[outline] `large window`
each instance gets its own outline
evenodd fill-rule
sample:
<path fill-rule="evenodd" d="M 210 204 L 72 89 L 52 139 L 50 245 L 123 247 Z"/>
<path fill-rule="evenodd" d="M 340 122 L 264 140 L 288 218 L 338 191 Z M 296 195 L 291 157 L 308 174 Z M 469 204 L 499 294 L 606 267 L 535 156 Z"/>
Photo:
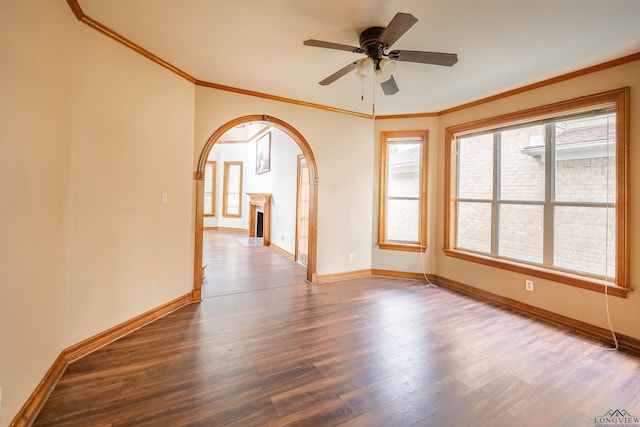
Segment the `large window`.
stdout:
<path fill-rule="evenodd" d="M 426 202 L 427 131 L 400 131 L 398 132 L 383 132 L 381 138 L 381 185 L 379 215 L 379 246 L 384 249 L 419 251 L 426 248 Z"/>
<path fill-rule="evenodd" d="M 445 232 L 445 247 L 447 254 L 583 287 L 600 290 L 609 285 L 609 290 L 628 287 L 627 226 L 627 114 L 628 90 L 623 89 L 447 129 L 447 226 Z M 623 288 L 617 294 L 627 294 Z"/>
<path fill-rule="evenodd" d="M 224 190 L 223 199 L 223 217 L 242 217 L 242 188 L 243 162 L 232 161 L 230 162 L 224 162 L 224 181 L 223 186 Z"/>
<path fill-rule="evenodd" d="M 204 216 L 215 216 L 216 198 L 216 161 L 207 161 L 205 168 L 204 193 Z"/>

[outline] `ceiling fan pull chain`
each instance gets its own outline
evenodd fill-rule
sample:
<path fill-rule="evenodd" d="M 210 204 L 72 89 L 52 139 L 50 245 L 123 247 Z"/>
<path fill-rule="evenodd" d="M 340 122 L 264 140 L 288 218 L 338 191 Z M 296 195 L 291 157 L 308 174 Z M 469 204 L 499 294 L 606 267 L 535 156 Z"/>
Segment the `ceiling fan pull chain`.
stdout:
<path fill-rule="evenodd" d="M 376 93 L 376 84 L 375 77 L 374 77 L 371 79 L 372 83 L 372 113 L 373 117 L 375 117 L 375 113 Z"/>

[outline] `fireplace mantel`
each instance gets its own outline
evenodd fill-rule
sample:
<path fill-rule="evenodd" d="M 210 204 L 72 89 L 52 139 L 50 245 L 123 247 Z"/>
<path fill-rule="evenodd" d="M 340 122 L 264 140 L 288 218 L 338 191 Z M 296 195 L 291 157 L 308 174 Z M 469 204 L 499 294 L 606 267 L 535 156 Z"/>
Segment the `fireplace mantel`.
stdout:
<path fill-rule="evenodd" d="M 262 208 L 263 216 L 263 246 L 270 246 L 270 218 L 271 200 L 272 194 L 268 193 L 246 193 L 250 198 L 248 233 L 249 237 L 255 237 L 256 221 L 256 215 L 258 208 Z"/>

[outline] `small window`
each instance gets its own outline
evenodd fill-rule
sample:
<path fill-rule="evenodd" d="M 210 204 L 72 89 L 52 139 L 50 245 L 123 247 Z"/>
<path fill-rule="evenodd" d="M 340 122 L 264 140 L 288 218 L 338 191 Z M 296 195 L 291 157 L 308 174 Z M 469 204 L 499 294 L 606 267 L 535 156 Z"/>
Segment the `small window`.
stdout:
<path fill-rule="evenodd" d="M 224 162 L 224 184 L 223 207 L 223 217 L 242 217 L 242 186 L 243 166 L 242 162 Z"/>
<path fill-rule="evenodd" d="M 446 207 L 445 252 L 450 255 L 586 288 L 601 290 L 604 286 L 628 288 L 627 218 L 628 205 L 626 193 L 628 170 L 626 154 L 628 146 L 626 109 L 629 90 L 622 89 L 475 123 L 447 128 L 446 173 L 449 178 Z"/>
<path fill-rule="evenodd" d="M 216 198 L 216 161 L 207 161 L 205 168 L 204 195 L 204 216 L 208 216 L 212 217 L 215 216 Z"/>
<path fill-rule="evenodd" d="M 426 193 L 427 175 L 426 171 L 428 147 L 427 138 L 427 131 L 399 131 L 397 132 L 383 132 L 381 136 L 381 166 L 379 218 L 379 248 L 386 249 L 420 251 L 426 248 Z"/>

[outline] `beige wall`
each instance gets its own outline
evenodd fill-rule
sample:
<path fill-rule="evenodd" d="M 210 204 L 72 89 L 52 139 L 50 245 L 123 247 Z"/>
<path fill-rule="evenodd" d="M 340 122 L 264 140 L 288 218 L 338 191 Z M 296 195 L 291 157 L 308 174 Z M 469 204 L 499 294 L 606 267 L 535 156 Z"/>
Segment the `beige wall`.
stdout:
<path fill-rule="evenodd" d="M 227 92 L 199 86 L 196 90 L 196 117 L 194 170 L 204 144 L 214 132 L 232 119 L 253 114 L 269 115 L 284 121 L 300 132 L 309 144 L 315 156 L 319 176 L 318 199 L 318 242 L 317 271 L 320 276 L 369 269 L 371 265 L 371 211 L 373 187 L 373 162 L 374 144 L 372 140 L 373 124 L 372 120 Z M 354 253 L 354 261 L 349 261 L 348 253 Z"/>
<path fill-rule="evenodd" d="M 372 233 L 374 245 L 372 256 L 372 268 L 375 269 L 417 273 L 431 274 L 435 273 L 436 213 L 436 207 L 439 201 L 436 197 L 437 177 L 439 117 L 429 117 L 408 119 L 376 120 L 375 125 L 375 132 L 373 136 L 375 143 L 373 203 L 372 209 L 373 223 Z M 424 253 L 388 250 L 382 250 L 377 246 L 378 238 L 378 221 L 379 217 L 378 206 L 379 200 L 378 193 L 380 178 L 380 155 L 381 133 L 387 131 L 404 131 L 407 130 L 427 130 L 429 149 L 428 154 L 427 177 L 427 249 Z"/>
<path fill-rule="evenodd" d="M 194 86 L 76 21 L 66 2 L 27 2 L 18 0 L 0 2 L 0 152 L 0 385 L 3 389 L 0 411 L 0 427 L 8 424 L 63 349 L 191 291 L 193 252 L 193 154 Z M 157 280 L 158 293 L 150 294 L 150 280 Z M 168 205 L 161 205 L 161 193 L 168 193 Z"/>
<path fill-rule="evenodd" d="M 67 282 L 65 304 L 65 346 L 71 345 L 189 292 L 192 288 L 193 240 L 192 232 L 193 186 L 193 152 L 194 88 L 192 84 L 84 25 L 77 24 L 74 78 L 74 95 L 68 236 Z M 157 283 L 157 292 L 152 294 L 149 289 L 152 281 Z M 161 204 L 163 192 L 168 195 L 168 204 Z"/>
<path fill-rule="evenodd" d="M 437 162 L 438 171 L 437 194 L 437 248 L 443 247 L 444 201 L 444 132 L 446 127 L 494 116 L 627 86 L 631 86 L 631 150 L 630 154 L 631 244 L 631 286 L 637 288 L 640 260 L 640 247 L 639 230 L 634 220 L 640 213 L 640 187 L 634 185 L 640 178 L 640 171 L 635 165 L 640 164 L 640 153 L 633 149 L 634 142 L 640 140 L 640 128 L 635 124 L 640 123 L 640 60 L 632 63 L 574 79 L 449 114 L 441 117 L 437 140 L 438 149 Z M 552 282 L 534 277 L 534 293 L 524 291 L 526 276 L 446 256 L 439 248 L 436 253 L 437 274 L 475 287 L 598 326 L 607 328 L 604 294 Z M 640 295 L 632 291 L 627 298 L 609 297 L 610 309 L 613 326 L 620 333 L 640 339 Z"/>
<path fill-rule="evenodd" d="M 4 388 L 0 410 L 0 425 L 7 425 L 59 354 L 64 340 L 64 311 L 66 230 L 71 130 L 71 82 L 69 78 L 73 63 L 71 54 L 73 18 L 64 2 L 32 2 L 2 0 L 0 4 L 0 334 L 0 387 Z"/>

